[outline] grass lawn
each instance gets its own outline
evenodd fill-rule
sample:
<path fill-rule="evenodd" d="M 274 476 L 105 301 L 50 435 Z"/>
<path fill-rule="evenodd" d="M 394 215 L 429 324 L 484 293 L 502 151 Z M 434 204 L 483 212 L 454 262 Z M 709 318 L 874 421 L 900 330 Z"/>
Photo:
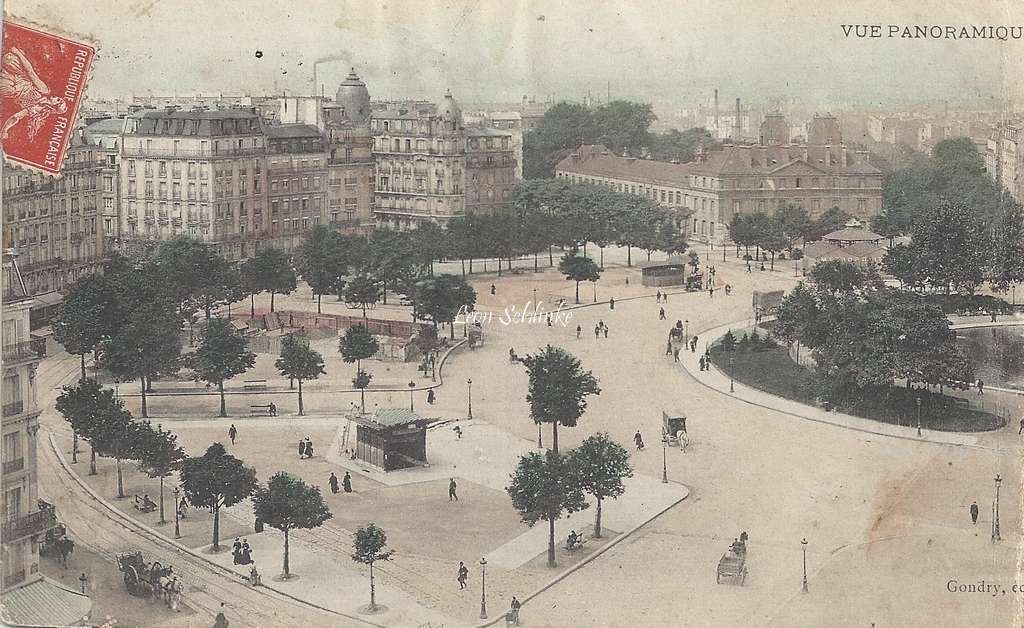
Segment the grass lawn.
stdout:
<path fill-rule="evenodd" d="M 916 425 L 917 417 L 916 398 L 921 397 L 921 428 L 941 431 L 970 432 L 990 431 L 1001 428 L 1005 423 L 1002 418 L 992 414 L 970 409 L 957 398 L 921 390 L 890 387 L 865 391 L 855 403 L 840 404 L 836 409 L 847 414 L 893 424 Z M 755 351 L 737 349 L 728 353 L 717 343 L 711 347 L 712 361 L 717 367 L 740 383 L 782 397 L 811 405 L 818 406 L 814 371 L 793 362 L 784 347 L 761 348 Z"/>

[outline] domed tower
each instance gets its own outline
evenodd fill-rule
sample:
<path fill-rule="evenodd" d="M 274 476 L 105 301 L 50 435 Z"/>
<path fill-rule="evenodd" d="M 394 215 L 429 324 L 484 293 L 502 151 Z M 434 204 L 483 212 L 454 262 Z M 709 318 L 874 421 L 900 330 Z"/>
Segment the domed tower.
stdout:
<path fill-rule="evenodd" d="M 438 107 L 438 113 L 446 123 L 451 123 L 450 130 L 455 130 L 462 127 L 462 114 L 461 109 L 449 90 L 447 90 L 445 95 Z"/>
<path fill-rule="evenodd" d="M 366 123 L 371 113 L 370 98 L 366 85 L 358 76 L 352 67 L 350 73 L 340 85 L 336 93 L 336 104 L 344 108 L 346 118 L 352 122 L 358 124 Z"/>

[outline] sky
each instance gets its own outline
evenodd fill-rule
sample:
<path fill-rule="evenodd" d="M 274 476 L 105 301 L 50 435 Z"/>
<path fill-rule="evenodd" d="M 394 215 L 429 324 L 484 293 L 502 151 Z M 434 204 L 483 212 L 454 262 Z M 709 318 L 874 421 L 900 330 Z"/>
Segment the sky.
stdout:
<path fill-rule="evenodd" d="M 274 92 L 313 93 L 313 67 L 328 94 L 354 66 L 375 98 L 440 98 L 448 88 L 462 101 L 516 101 L 523 97 L 581 100 L 586 94 L 685 104 L 708 100 L 716 86 L 727 103 L 736 97 L 755 102 L 771 98 L 825 104 L 889 105 L 920 101 L 986 105 L 1024 99 L 1024 39 L 954 40 L 846 37 L 841 25 L 876 24 L 887 34 L 890 26 L 1024 26 L 1024 3 L 1017 0 L 932 1 L 850 0 L 840 3 L 817 0 L 481 0 L 475 1 L 383 0 L 5 0 L 6 15 L 87 36 L 100 47 L 89 89 L 97 97 L 179 92 L 263 93 Z"/>

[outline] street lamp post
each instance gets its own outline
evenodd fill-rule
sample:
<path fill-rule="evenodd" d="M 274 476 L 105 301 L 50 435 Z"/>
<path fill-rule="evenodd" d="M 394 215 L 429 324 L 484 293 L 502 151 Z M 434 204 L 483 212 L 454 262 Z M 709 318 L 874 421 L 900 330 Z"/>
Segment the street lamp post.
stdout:
<path fill-rule="evenodd" d="M 486 604 L 486 567 L 487 563 L 486 559 L 482 557 L 480 561 L 481 571 L 481 604 L 480 619 L 487 619 Z"/>
<path fill-rule="evenodd" d="M 596 281 L 593 282 L 593 301 L 595 304 L 597 299 L 596 292 Z"/>
<path fill-rule="evenodd" d="M 684 340 L 685 344 L 689 344 L 689 335 L 688 328 L 689 322 L 687 318 L 684 323 Z"/>
<path fill-rule="evenodd" d="M 668 483 L 667 472 L 667 444 L 664 438 L 663 441 L 663 472 L 662 483 Z"/>
<path fill-rule="evenodd" d="M 734 393 L 734 379 L 733 370 L 734 356 L 730 354 L 729 358 L 730 372 L 730 393 Z"/>
<path fill-rule="evenodd" d="M 999 504 L 1000 498 L 1000 487 L 1002 479 L 998 473 L 994 479 L 996 492 L 995 495 L 994 514 L 992 532 L 992 542 L 1001 541 Z"/>
<path fill-rule="evenodd" d="M 473 418 L 472 407 L 472 380 L 467 378 L 468 394 L 468 418 L 471 419 Z"/>
<path fill-rule="evenodd" d="M 414 389 L 416 385 L 414 381 L 410 381 L 408 384 L 410 395 L 410 412 L 414 412 Z"/>
<path fill-rule="evenodd" d="M 538 305 L 536 293 L 537 292 L 536 288 L 532 288 L 533 297 L 534 311 L 537 312 L 538 310 Z"/>
<path fill-rule="evenodd" d="M 916 397 L 917 415 L 917 435 L 918 437 L 922 436 L 921 425 L 921 413 L 922 401 L 920 396 Z"/>
<path fill-rule="evenodd" d="M 83 572 L 78 579 L 81 585 L 81 593 L 86 595 L 86 588 L 88 579 L 85 573 Z"/>
<path fill-rule="evenodd" d="M 807 569 L 806 562 L 806 555 L 808 542 L 806 538 L 803 538 L 801 542 L 802 549 L 803 555 L 803 574 L 802 593 L 808 593 Z"/>
<path fill-rule="evenodd" d="M 175 487 L 173 492 L 174 498 L 175 524 L 175 538 L 177 539 L 181 538 L 180 531 L 179 523 L 180 503 L 180 487 Z"/>

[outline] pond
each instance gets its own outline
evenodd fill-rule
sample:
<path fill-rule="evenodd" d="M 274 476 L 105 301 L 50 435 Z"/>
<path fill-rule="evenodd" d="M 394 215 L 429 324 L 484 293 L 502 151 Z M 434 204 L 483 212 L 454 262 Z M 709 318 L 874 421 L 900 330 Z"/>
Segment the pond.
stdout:
<path fill-rule="evenodd" d="M 1024 390 L 1024 325 L 956 330 L 959 338 L 974 363 L 976 377 L 982 379 L 988 385 Z"/>

